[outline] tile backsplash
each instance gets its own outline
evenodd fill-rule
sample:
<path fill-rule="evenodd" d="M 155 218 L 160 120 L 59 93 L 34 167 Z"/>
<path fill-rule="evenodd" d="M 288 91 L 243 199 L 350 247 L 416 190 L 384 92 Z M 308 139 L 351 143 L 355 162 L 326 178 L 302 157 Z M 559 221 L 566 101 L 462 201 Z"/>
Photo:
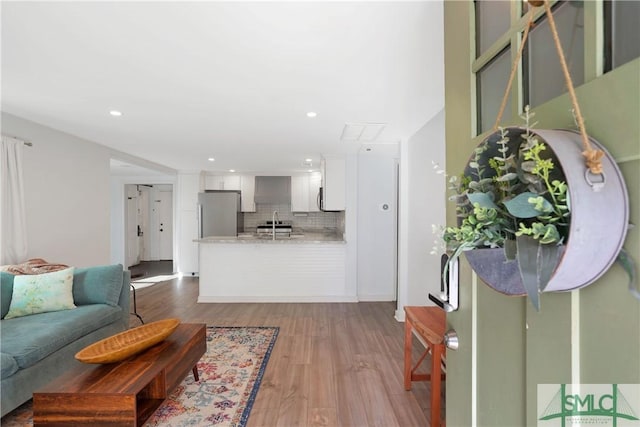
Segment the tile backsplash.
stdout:
<path fill-rule="evenodd" d="M 272 220 L 273 211 L 278 211 L 279 220 L 287 221 L 291 221 L 294 228 L 306 230 L 319 230 L 332 229 L 344 233 L 344 212 L 309 212 L 302 215 L 298 213 L 292 214 L 290 204 L 256 204 L 256 212 L 244 212 L 244 227 L 245 231 L 252 231 L 259 225 Z"/>

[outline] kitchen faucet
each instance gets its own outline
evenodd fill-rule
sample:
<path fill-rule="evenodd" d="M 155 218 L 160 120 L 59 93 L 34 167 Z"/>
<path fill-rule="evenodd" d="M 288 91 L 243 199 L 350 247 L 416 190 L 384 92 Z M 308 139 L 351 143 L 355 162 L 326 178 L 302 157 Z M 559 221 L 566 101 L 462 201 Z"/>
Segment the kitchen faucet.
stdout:
<path fill-rule="evenodd" d="M 279 221 L 278 211 L 276 210 L 274 210 L 272 216 L 272 240 L 276 240 L 276 222 Z"/>

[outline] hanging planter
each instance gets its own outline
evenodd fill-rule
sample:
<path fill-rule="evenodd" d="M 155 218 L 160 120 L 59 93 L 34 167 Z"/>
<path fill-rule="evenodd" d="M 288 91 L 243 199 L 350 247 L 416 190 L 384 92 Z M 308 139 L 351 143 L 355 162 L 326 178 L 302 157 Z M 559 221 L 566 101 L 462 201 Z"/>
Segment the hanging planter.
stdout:
<path fill-rule="evenodd" d="M 491 135 L 478 147 L 476 155 L 467 163 L 464 173 L 470 183 L 485 180 L 485 186 L 470 185 L 462 191 L 460 226 L 469 217 L 464 215 L 466 198 L 466 210 L 495 208 L 498 215 L 493 225 L 501 224 L 503 241 L 478 240 L 476 246 L 488 245 L 486 249 L 465 250 L 464 254 L 479 277 L 492 288 L 507 295 L 529 295 L 537 307 L 537 292 L 567 291 L 587 286 L 604 274 L 616 259 L 625 239 L 628 223 L 629 205 L 626 187 L 620 171 L 610 154 L 597 141 L 590 139 L 591 144 L 604 152 L 601 158 L 602 174 L 595 175 L 585 168 L 582 154 L 580 134 L 565 130 L 529 130 L 518 128 L 507 128 Z M 534 140 L 550 149 L 541 161 L 554 164 L 550 172 L 551 178 L 566 185 L 566 210 L 559 209 L 561 218 L 556 221 L 545 212 L 535 210 L 535 204 L 526 199 L 526 205 L 514 207 L 518 199 L 543 197 L 548 210 L 554 201 L 543 186 L 537 192 L 528 184 L 539 182 L 534 178 L 528 178 L 526 169 L 530 169 L 523 157 L 523 144 Z M 525 234 L 519 230 L 534 228 L 536 222 L 543 228 L 548 224 L 555 224 L 558 235 L 552 242 L 544 243 Z M 497 158 L 510 158 L 511 168 L 504 170 L 505 175 L 512 172 L 511 179 L 500 178 L 489 163 Z M 529 255 L 522 250 L 534 253 L 533 268 L 523 265 L 523 257 Z M 530 275 L 535 287 L 528 291 L 525 275 Z M 507 183 L 501 187 L 511 190 L 500 194 L 499 182 Z M 521 244 L 520 239 L 529 239 Z M 555 202 L 564 207 L 563 202 Z M 520 158 L 514 154 L 520 152 Z"/>
<path fill-rule="evenodd" d="M 459 181 L 454 181 L 452 186 L 456 193 L 458 226 L 445 228 L 443 237 L 451 254 L 451 263 L 464 253 L 472 267 L 483 281 L 496 290 L 508 295 L 527 295 L 534 306 L 539 311 L 539 292 L 568 291 L 587 286 L 603 275 L 617 258 L 626 236 L 629 214 L 627 190 L 617 165 L 605 148 L 587 135 L 575 92 L 561 46 L 548 0 L 531 2 L 532 7 L 544 5 L 580 133 L 567 130 L 531 130 L 530 120 L 533 115 L 526 107 L 524 116 L 526 128 L 498 128 L 533 20 L 533 7 L 529 12 L 529 20 L 516 56 L 492 133 L 476 148 Z"/>

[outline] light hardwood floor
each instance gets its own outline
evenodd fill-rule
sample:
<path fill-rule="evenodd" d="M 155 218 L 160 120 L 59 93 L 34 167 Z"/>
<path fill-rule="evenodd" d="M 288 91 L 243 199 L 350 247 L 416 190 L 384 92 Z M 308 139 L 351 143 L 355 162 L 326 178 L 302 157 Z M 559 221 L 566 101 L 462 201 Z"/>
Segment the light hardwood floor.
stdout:
<path fill-rule="evenodd" d="M 185 322 L 198 322 L 213 326 L 280 326 L 280 331 L 249 418 L 248 427 L 337 426 L 353 426 L 408 427 L 428 425 L 429 393 L 427 383 L 414 383 L 411 391 L 405 391 L 403 385 L 403 324 L 394 320 L 395 303 L 315 303 L 293 304 L 277 303 L 255 304 L 197 304 L 198 278 L 182 278 L 137 290 L 137 310 L 147 322 L 175 316 Z M 419 358 L 422 345 L 416 340 L 414 344 L 414 362 Z M 139 321 L 132 315 L 131 327 L 139 325 Z"/>

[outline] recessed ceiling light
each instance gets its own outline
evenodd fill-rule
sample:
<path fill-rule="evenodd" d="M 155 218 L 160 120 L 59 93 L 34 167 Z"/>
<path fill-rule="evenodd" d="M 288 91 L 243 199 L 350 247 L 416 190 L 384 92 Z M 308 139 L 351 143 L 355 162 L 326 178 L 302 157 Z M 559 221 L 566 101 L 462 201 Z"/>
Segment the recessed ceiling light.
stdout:
<path fill-rule="evenodd" d="M 235 172 L 237 171 L 234 169 L 231 169 L 228 171 L 232 173 Z"/>
<path fill-rule="evenodd" d="M 209 160 L 208 161 L 212 162 L 215 161 L 215 158 L 211 157 L 207 159 Z"/>
<path fill-rule="evenodd" d="M 317 113 L 312 111 L 306 113 L 307 117 L 312 118 L 316 117 L 317 115 Z"/>
<path fill-rule="evenodd" d="M 305 162 L 312 162 L 312 159 L 311 158 L 307 158 L 306 157 Z"/>
<path fill-rule="evenodd" d="M 109 113 L 110 115 L 118 117 L 122 116 L 122 112 L 115 110 L 111 110 Z"/>

